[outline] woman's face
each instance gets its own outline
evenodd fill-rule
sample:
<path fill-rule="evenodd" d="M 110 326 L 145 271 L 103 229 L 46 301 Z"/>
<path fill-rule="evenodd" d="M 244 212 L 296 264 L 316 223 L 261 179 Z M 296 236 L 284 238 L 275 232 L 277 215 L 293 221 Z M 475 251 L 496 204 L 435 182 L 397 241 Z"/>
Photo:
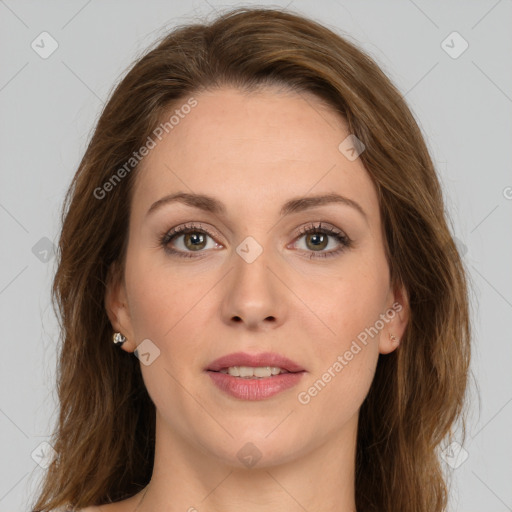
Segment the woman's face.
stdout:
<path fill-rule="evenodd" d="M 194 95 L 197 105 L 181 109 L 169 133 L 150 150 L 138 172 L 132 200 L 124 282 L 109 288 L 106 301 L 113 326 L 129 338 L 123 348 L 130 351 L 143 342 L 138 351 L 144 381 L 157 410 L 157 418 L 167 435 L 185 442 L 191 448 L 238 466 L 257 459 L 260 466 L 279 464 L 305 454 L 325 444 L 355 438 L 358 411 L 370 387 L 380 353 L 389 353 L 398 346 L 388 335 L 402 336 L 407 318 L 404 295 L 391 289 L 389 270 L 385 256 L 377 194 L 370 177 L 348 141 L 339 146 L 350 134 L 341 118 L 312 95 L 280 92 L 272 87 L 249 95 L 229 87 Z M 293 361 L 303 372 L 255 380 L 208 370 L 217 358 L 240 352 L 251 355 L 273 353 Z M 286 363 L 265 358 L 246 365 L 286 367 Z M 190 195 L 188 200 L 162 200 L 178 193 Z M 339 195 L 347 200 L 321 201 L 317 197 Z M 188 228 L 186 233 L 164 236 L 175 228 Z M 235 356 L 229 365 L 244 361 Z"/>

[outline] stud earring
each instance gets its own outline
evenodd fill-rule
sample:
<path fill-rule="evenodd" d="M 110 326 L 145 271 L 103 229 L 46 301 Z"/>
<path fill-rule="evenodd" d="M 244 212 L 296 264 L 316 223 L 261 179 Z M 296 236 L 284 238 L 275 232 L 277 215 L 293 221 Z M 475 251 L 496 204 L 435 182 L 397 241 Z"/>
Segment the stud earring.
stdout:
<path fill-rule="evenodd" d="M 396 336 L 390 333 L 389 335 L 390 339 L 393 343 L 398 345 L 400 341 Z"/>
<path fill-rule="evenodd" d="M 122 345 L 127 339 L 124 335 L 118 332 L 117 332 L 113 334 L 113 341 L 115 345 L 121 347 Z"/>

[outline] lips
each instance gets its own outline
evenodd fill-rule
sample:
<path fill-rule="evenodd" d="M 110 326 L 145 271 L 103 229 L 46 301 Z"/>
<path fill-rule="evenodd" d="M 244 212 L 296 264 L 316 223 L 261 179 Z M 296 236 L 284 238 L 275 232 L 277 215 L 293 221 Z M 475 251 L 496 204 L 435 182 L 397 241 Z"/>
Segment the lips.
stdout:
<path fill-rule="evenodd" d="M 208 371 L 219 372 L 220 370 L 235 366 L 264 367 L 268 366 L 273 367 L 278 367 L 291 373 L 301 372 L 306 371 L 300 365 L 289 359 L 276 353 L 269 353 L 251 354 L 240 352 L 221 357 L 210 363 L 206 369 Z"/>

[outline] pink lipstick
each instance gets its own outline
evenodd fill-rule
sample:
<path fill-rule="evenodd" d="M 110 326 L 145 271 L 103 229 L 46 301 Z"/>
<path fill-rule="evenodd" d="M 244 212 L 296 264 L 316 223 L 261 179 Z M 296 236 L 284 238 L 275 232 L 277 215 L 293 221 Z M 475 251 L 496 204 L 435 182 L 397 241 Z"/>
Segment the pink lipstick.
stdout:
<path fill-rule="evenodd" d="M 250 354 L 239 352 L 224 356 L 210 363 L 206 369 L 214 384 L 221 390 L 229 395 L 242 400 L 262 400 L 273 396 L 298 384 L 306 370 L 292 360 L 275 353 Z"/>

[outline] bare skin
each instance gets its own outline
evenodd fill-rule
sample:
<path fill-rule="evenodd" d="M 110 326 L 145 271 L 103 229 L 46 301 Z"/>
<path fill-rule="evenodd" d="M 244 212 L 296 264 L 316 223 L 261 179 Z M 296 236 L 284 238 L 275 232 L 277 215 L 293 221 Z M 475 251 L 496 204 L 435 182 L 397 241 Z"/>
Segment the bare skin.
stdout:
<path fill-rule="evenodd" d="M 405 290 L 391 288 L 376 190 L 359 157 L 351 162 L 337 147 L 349 134 L 342 119 L 314 96 L 270 89 L 248 95 L 230 87 L 196 94 L 197 105 L 149 154 L 138 171 L 131 209 L 128 248 L 124 280 L 108 282 L 106 306 L 113 328 L 128 337 L 121 349 L 131 352 L 146 338 L 161 352 L 149 366 L 140 363 L 144 381 L 157 410 L 156 455 L 151 483 L 136 496 L 115 504 L 86 508 L 85 512 L 181 511 L 228 512 L 298 511 L 355 512 L 355 452 L 359 410 L 369 390 L 380 354 L 395 351 L 406 327 L 409 312 Z M 255 401 L 237 399 L 216 388 L 205 369 L 215 358 L 238 351 L 253 353 L 276 352 L 298 362 L 305 370 L 298 385 L 269 398 Z M 175 201 L 147 213 L 151 205 L 163 197 L 178 192 L 208 194 L 225 204 L 225 214 L 215 214 Z M 336 193 L 357 202 L 365 213 L 339 201 L 279 216 L 282 205 L 290 199 Z M 371 327 L 398 302 L 401 308 L 378 332 L 349 359 L 344 357 L 364 330 Z M 167 253 L 158 238 L 172 228 L 185 224 L 200 232 L 178 235 L 166 245 L 191 258 Z M 263 251 L 250 263 L 235 250 L 248 237 L 252 237 Z M 352 240 L 346 248 L 331 234 L 301 234 L 300 228 L 318 228 L 320 223 Z M 259 461 L 251 468 L 237 456 L 248 442 L 257 448 Z M 316 394 L 307 391 L 321 378 L 325 385 Z M 341 355 L 345 363 L 341 371 L 332 370 Z"/>

